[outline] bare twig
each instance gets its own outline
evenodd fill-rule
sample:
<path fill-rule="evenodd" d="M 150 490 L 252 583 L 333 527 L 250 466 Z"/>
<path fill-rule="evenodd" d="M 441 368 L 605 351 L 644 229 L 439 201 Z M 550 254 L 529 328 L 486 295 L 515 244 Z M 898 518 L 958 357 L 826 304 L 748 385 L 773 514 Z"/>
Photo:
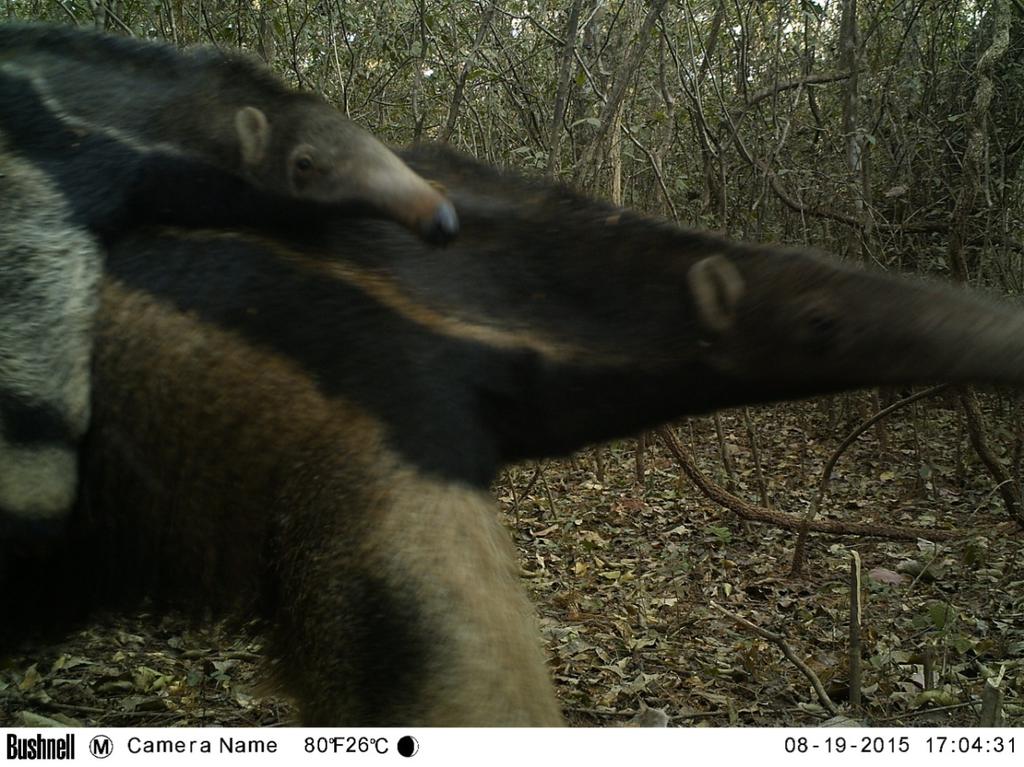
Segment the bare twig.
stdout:
<path fill-rule="evenodd" d="M 549 176 L 553 174 L 557 159 L 561 135 L 561 128 L 569 91 L 572 61 L 574 56 L 576 39 L 579 25 L 579 17 L 583 0 L 573 0 L 566 26 L 566 32 L 563 53 L 558 78 L 558 88 L 550 125 L 548 139 L 549 152 L 547 161 L 546 172 Z"/>
<path fill-rule="evenodd" d="M 667 0 L 653 0 L 637 34 L 632 50 L 623 60 L 615 76 L 599 117 L 599 124 L 590 143 L 586 148 L 580 161 L 577 165 L 577 181 L 584 187 L 594 171 L 594 158 L 598 148 L 602 143 L 613 123 L 613 119 L 624 99 L 629 85 L 636 73 L 651 38 L 655 22 L 666 4 Z"/>
<path fill-rule="evenodd" d="M 837 715 L 839 711 L 837 706 L 831 701 L 820 680 L 814 673 L 794 652 L 782 636 L 766 630 L 739 616 L 732 613 L 716 603 L 711 601 L 710 606 L 717 610 L 735 622 L 778 646 L 783 654 L 810 682 L 822 706 L 833 716 Z"/>
<path fill-rule="evenodd" d="M 644 432 L 638 436 L 635 455 L 635 478 L 637 485 L 643 486 L 646 475 L 646 451 L 648 439 L 648 432 Z"/>
<path fill-rule="evenodd" d="M 493 19 L 497 11 L 497 0 L 492 0 L 484 12 L 472 47 L 464 62 L 458 77 L 445 125 L 439 136 L 440 142 L 448 142 L 453 132 L 461 106 L 466 83 L 476 58 Z"/>
<path fill-rule="evenodd" d="M 943 384 L 925 390 L 898 401 L 879 411 L 850 432 L 833 453 L 823 469 L 817 492 L 803 519 L 809 523 L 817 516 L 824 501 L 832 474 L 838 459 L 855 440 L 874 425 L 895 411 L 922 399 L 932 396 L 946 389 L 948 385 Z M 794 548 L 794 553 L 791 569 L 791 574 L 799 574 L 802 570 L 806 545 L 806 531 L 802 529 Z"/>
<path fill-rule="evenodd" d="M 979 721 L 979 727 L 996 727 L 1000 725 L 1001 721 L 1003 694 L 1001 687 L 1004 668 L 997 677 L 986 680 L 982 695 L 982 703 Z"/>
<path fill-rule="evenodd" d="M 861 564 L 859 553 L 855 550 L 851 552 L 850 581 L 849 585 L 850 597 L 849 641 L 848 654 L 849 676 L 849 699 L 852 707 L 857 708 L 861 705 L 862 677 L 862 666 L 861 662 L 862 646 L 862 638 L 861 634 L 862 620 L 861 585 Z"/>
<path fill-rule="evenodd" d="M 697 467 L 692 458 L 680 445 L 668 429 L 664 427 L 656 431 L 670 451 L 675 456 L 683 471 L 707 497 L 744 519 L 771 524 L 782 529 L 797 531 L 806 523 L 810 531 L 842 535 L 855 535 L 870 536 L 894 540 L 912 540 L 925 539 L 933 541 L 958 540 L 979 534 L 982 530 L 972 529 L 957 531 L 941 530 L 873 523 L 856 523 L 831 520 L 813 520 L 808 523 L 792 515 L 758 507 L 732 494 L 709 480 Z M 999 529 L 1008 532 L 1012 527 L 1002 525 Z M 983 532 L 991 536 L 993 531 L 990 527 Z"/>
<path fill-rule="evenodd" d="M 1010 516 L 1024 526 L 1024 511 L 1018 486 L 1003 464 L 989 446 L 978 405 L 975 399 L 972 388 L 965 386 L 958 389 L 960 399 L 966 419 L 967 431 L 972 445 L 991 476 L 997 483 L 996 487 Z"/>

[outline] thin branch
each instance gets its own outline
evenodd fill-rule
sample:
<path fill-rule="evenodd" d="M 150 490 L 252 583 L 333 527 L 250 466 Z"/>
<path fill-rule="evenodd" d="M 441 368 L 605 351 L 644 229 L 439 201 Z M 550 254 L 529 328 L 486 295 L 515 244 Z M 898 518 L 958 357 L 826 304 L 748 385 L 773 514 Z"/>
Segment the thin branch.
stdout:
<path fill-rule="evenodd" d="M 777 82 L 750 95 L 746 102 L 732 111 L 731 118 L 737 126 L 740 122 L 751 109 L 762 101 L 773 97 L 787 90 L 796 89 L 801 89 L 807 86 L 837 82 L 845 80 L 850 77 L 849 73 L 843 72 L 830 72 L 832 73 L 810 74 L 789 80 Z"/>
<path fill-rule="evenodd" d="M 717 610 L 738 624 L 778 646 L 783 654 L 810 682 L 822 706 L 833 716 L 838 715 L 839 710 L 829 697 L 817 675 L 800 659 L 781 635 L 768 631 L 737 615 L 732 613 L 714 602 L 710 602 L 711 607 Z"/>
<path fill-rule="evenodd" d="M 614 120 L 613 119 L 625 97 L 629 84 L 635 76 L 651 38 L 651 32 L 667 0 L 653 0 L 637 34 L 632 50 L 624 58 L 615 75 L 611 89 L 604 101 L 596 132 L 577 166 L 577 180 L 583 187 L 594 171 L 594 158 Z"/>
<path fill-rule="evenodd" d="M 569 91 L 571 68 L 575 50 L 575 43 L 578 31 L 580 10 L 584 0 L 573 0 L 567 21 L 563 55 L 560 64 L 558 79 L 558 88 L 549 129 L 548 142 L 549 151 L 546 169 L 547 175 L 552 175 L 556 164 L 560 142 L 562 124 Z"/>
<path fill-rule="evenodd" d="M 679 444 L 668 428 L 662 427 L 657 432 L 684 472 L 705 496 L 744 519 L 766 523 L 794 532 L 800 530 L 805 523 L 803 519 L 793 515 L 762 508 L 749 503 L 710 481 L 697 467 L 692 458 Z M 979 533 L 992 534 L 992 528 L 956 531 L 931 529 L 908 526 L 898 526 L 873 523 L 857 523 L 832 520 L 812 520 L 808 525 L 809 531 L 841 535 L 852 535 L 869 536 L 894 540 L 912 540 L 925 539 L 933 541 L 959 540 Z M 1017 528 L 1013 525 L 1002 525 L 999 530 L 1008 532 Z"/>
<path fill-rule="evenodd" d="M 928 398 L 949 388 L 949 384 L 942 384 L 927 389 L 900 400 L 879 411 L 851 431 L 833 453 L 822 472 L 817 493 L 808 512 L 808 519 L 812 518 L 819 511 L 824 500 L 833 471 L 838 460 L 850 445 L 860 436 L 877 423 L 896 411 L 922 399 Z"/>
<path fill-rule="evenodd" d="M 484 13 L 472 47 L 464 62 L 457 80 L 446 123 L 439 136 L 440 142 L 448 142 L 453 132 L 461 106 L 465 87 L 468 77 L 495 15 L 497 11 L 497 0 L 489 5 Z"/>

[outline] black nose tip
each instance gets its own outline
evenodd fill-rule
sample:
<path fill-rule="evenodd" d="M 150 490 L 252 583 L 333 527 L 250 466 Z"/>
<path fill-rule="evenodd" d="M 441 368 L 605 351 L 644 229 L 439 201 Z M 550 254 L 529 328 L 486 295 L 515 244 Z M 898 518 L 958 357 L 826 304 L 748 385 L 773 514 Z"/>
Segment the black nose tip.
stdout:
<path fill-rule="evenodd" d="M 436 209 L 432 218 L 425 222 L 423 236 L 426 241 L 435 245 L 443 245 L 455 238 L 459 231 L 459 221 L 454 206 L 445 199 Z"/>

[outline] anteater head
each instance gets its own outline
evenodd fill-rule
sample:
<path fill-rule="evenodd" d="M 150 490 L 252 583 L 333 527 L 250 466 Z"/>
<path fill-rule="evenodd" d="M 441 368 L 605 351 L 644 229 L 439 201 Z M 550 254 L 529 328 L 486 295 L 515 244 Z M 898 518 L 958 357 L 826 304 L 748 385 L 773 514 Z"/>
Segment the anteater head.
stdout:
<path fill-rule="evenodd" d="M 809 252 L 761 247 L 734 247 L 700 257 L 687 270 L 686 292 L 696 320 L 700 361 L 734 386 L 757 387 L 765 400 L 878 384 L 938 381 L 984 381 L 1021 384 L 1024 380 L 1024 318 L 1018 309 L 946 285 L 849 268 Z"/>
<path fill-rule="evenodd" d="M 318 99 L 295 96 L 292 104 L 277 117 L 273 126 L 263 111 L 254 106 L 241 107 L 235 114 L 235 128 L 239 142 L 243 167 L 247 173 L 272 188 L 283 190 L 298 197 L 328 204 L 365 204 L 383 216 L 397 221 L 430 243 L 443 244 L 456 236 L 459 226 L 455 208 L 439 189 L 414 172 L 392 152 L 370 134 Z"/>

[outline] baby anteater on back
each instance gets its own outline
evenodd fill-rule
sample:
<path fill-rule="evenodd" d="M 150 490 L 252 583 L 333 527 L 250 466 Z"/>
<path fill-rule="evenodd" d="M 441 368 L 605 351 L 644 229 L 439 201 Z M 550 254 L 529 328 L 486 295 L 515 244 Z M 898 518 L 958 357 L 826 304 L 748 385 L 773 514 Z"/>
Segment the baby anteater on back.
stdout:
<path fill-rule="evenodd" d="M 394 153 L 315 94 L 292 90 L 252 58 L 211 48 L 198 48 L 183 53 L 161 43 L 110 36 L 71 27 L 0 24 L 0 61 L 31 76 L 53 110 L 124 134 L 125 139 L 142 144 L 167 144 L 196 154 L 219 167 L 235 171 L 262 188 L 321 203 L 361 206 L 396 221 L 430 242 L 446 242 L 458 232 L 455 209 L 441 192 L 406 166 Z"/>

